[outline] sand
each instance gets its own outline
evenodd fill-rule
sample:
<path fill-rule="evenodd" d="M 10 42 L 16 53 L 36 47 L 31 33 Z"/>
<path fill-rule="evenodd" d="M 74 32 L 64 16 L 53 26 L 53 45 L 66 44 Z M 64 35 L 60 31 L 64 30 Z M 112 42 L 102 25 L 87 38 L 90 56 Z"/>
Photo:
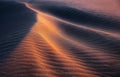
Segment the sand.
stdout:
<path fill-rule="evenodd" d="M 29 3 L 7 2 L 1 2 L 0 10 L 3 10 L 0 14 L 0 38 L 0 76 L 3 77 L 119 77 L 120 75 L 119 73 L 120 69 L 120 35 L 120 24 L 119 17 L 112 17 L 115 15 L 107 15 L 100 13 L 99 14 L 93 11 L 89 11 L 75 8 L 68 5 L 64 5 L 60 3 L 52 2 L 43 2 L 35 3 L 37 2 Z"/>

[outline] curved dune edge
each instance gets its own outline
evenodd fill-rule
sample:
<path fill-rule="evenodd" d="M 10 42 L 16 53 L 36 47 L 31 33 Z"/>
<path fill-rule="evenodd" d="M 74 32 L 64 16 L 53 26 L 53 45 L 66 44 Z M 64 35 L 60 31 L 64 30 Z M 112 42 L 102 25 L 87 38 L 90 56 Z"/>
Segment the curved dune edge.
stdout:
<path fill-rule="evenodd" d="M 37 13 L 37 21 L 33 26 L 30 31 L 11 55 L 10 54 L 10 58 L 6 60 L 7 61 L 3 64 L 4 66 L 3 68 L 2 66 L 3 73 L 4 72 L 2 77 L 10 77 L 8 76 L 17 77 L 99 77 L 103 76 L 105 77 L 114 75 L 112 76 L 114 77 L 115 75 L 115 73 L 117 73 L 119 69 L 120 62 L 116 54 L 112 54 L 108 53 L 106 49 L 104 50 L 103 48 L 103 50 L 94 46 L 94 45 L 89 44 L 89 42 L 83 41 L 75 38 L 64 33 L 62 29 L 59 28 L 58 22 L 69 25 L 88 32 L 94 32 L 107 38 L 107 37 L 111 37 L 115 39 L 119 40 L 120 37 L 118 35 L 120 34 L 116 34 L 116 36 L 113 32 L 109 32 L 102 30 L 93 28 L 85 27 L 81 25 L 77 25 L 73 23 L 72 24 L 67 22 L 68 21 L 62 21 L 53 17 L 49 15 L 39 11 L 34 8 L 33 8 L 27 4 L 26 5 L 27 7 Z M 78 51 L 75 53 L 74 49 Z M 76 56 L 76 54 L 78 54 L 81 56 Z M 87 61 L 90 62 L 92 63 L 87 63 Z M 63 26 L 65 25 L 60 25 Z M 106 70 L 108 71 L 103 71 Z"/>

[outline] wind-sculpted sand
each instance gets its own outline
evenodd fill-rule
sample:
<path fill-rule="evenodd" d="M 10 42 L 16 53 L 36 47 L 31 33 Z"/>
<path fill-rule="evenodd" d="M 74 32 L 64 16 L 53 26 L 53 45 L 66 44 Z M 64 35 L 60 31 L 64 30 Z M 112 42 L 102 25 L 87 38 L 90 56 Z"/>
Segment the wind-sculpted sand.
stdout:
<path fill-rule="evenodd" d="M 54 4 L 54 5 L 49 3 L 45 4 L 33 3 L 16 3 L 14 4 L 21 5 L 20 8 L 16 8 L 20 10 L 24 8 L 22 15 L 21 13 L 21 18 L 18 18 L 18 22 L 16 22 L 17 24 L 22 23 L 27 23 L 23 24 L 17 26 L 23 26 L 18 29 L 13 29 L 10 35 L 8 32 L 9 37 L 5 37 L 5 35 L 1 34 L 2 38 L 0 40 L 0 49 L 1 47 L 0 54 L 4 57 L 0 57 L 0 77 L 119 77 L 120 75 L 120 35 L 120 21 L 116 19 L 105 16 L 93 14 L 89 12 L 76 9 L 71 7 L 58 4 Z M 24 17 L 29 14 L 31 14 L 24 20 L 20 20 L 19 22 L 19 19 L 24 19 Z M 15 11 L 13 12 L 19 14 L 17 13 L 19 12 Z M 27 24 L 30 23 L 27 27 L 26 24 Z M 15 19 L 12 21 L 16 21 Z M 5 16 L 6 17 L 7 13 Z"/>

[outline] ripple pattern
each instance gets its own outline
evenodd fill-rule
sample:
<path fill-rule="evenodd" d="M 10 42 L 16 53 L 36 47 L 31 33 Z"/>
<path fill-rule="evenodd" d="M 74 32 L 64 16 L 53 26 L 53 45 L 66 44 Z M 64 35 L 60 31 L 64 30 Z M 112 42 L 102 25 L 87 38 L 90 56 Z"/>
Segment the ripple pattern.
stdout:
<path fill-rule="evenodd" d="M 107 17 L 97 16 L 90 13 L 88 13 L 66 6 L 62 7 L 54 6 L 55 8 L 54 7 L 50 5 L 45 7 L 44 5 L 38 6 L 42 9 L 38 9 L 38 7 L 33 4 L 24 3 L 26 7 L 36 13 L 36 21 L 30 30 L 22 40 L 15 48 L 8 58 L 6 58 L 4 62 L 0 64 L 0 76 L 3 77 L 119 77 L 120 75 L 120 31 L 119 33 L 120 28 L 119 23 L 120 25 L 120 21 L 113 19 L 108 19 Z M 6 49 L 10 45 L 14 43 L 14 41 L 12 41 L 6 44 L 2 44 L 0 47 L 6 45 Z M 19 38 L 18 36 L 14 36 L 15 39 Z M 56 12 L 55 13 L 56 8 L 58 11 Z M 16 35 L 20 35 L 22 34 L 18 34 Z"/>

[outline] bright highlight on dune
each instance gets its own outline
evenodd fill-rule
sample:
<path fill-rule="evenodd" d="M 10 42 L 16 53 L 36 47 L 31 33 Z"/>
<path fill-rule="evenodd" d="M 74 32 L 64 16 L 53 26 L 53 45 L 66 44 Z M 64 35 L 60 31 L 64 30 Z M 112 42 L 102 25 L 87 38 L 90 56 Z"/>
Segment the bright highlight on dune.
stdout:
<path fill-rule="evenodd" d="M 7 59 L 1 64 L 0 70 L 2 70 L 0 74 L 0 76 L 5 77 L 114 77 L 119 75 L 118 72 L 119 74 L 120 66 L 119 68 L 120 62 L 119 56 L 120 46 L 120 35 L 119 37 L 120 32 L 116 30 L 116 33 L 110 29 L 103 28 L 94 26 L 93 25 L 95 24 L 88 24 L 93 26 L 89 26 L 85 24 L 81 24 L 77 23 L 67 20 L 63 19 L 37 8 L 33 5 L 28 3 L 24 3 L 25 7 L 26 7 L 36 13 L 36 21 L 32 26 L 29 31 L 17 46 Z M 67 10 L 66 10 L 62 12 L 67 12 Z M 77 16 L 77 13 L 74 15 Z M 113 28 L 117 30 L 119 29 Z M 53 10 L 55 9 L 50 9 Z"/>

